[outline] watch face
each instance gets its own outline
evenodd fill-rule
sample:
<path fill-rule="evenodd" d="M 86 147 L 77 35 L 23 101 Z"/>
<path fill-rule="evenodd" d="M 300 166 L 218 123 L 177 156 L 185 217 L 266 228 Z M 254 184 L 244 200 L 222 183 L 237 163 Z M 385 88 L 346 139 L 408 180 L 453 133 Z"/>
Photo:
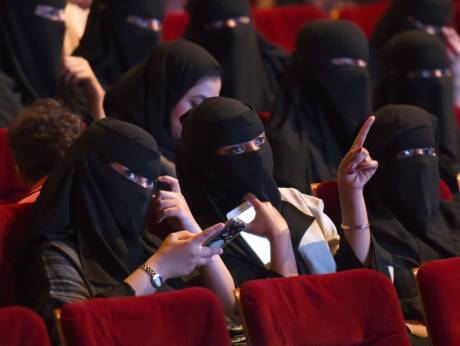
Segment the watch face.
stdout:
<path fill-rule="evenodd" d="M 162 277 L 158 274 L 155 274 L 152 279 L 154 284 L 157 288 L 161 287 L 163 283 Z"/>

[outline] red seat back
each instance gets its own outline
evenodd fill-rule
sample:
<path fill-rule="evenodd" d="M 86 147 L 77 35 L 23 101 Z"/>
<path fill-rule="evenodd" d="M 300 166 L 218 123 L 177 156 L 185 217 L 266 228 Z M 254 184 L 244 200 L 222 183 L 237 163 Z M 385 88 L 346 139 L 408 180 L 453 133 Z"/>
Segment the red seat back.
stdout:
<path fill-rule="evenodd" d="M 8 144 L 7 129 L 3 128 L 0 128 L 0 202 L 6 203 L 9 202 L 13 202 L 17 200 L 22 196 L 30 190 L 20 179 L 17 175 L 15 169 L 15 160 Z"/>
<path fill-rule="evenodd" d="M 423 303 L 427 319 L 428 329 L 432 338 L 433 346 L 459 346 L 460 334 L 460 258 L 453 258 L 451 259 L 432 261 L 424 263 L 420 268 L 417 275 L 417 280 Z"/>
<path fill-rule="evenodd" d="M 241 303 L 250 340 L 253 346 L 266 345 L 274 346 L 283 345 L 324 346 L 329 345 L 410 346 L 396 292 L 389 279 L 382 274 L 371 270 L 361 269 L 333 274 L 321 275 L 311 275 L 286 278 L 250 281 L 243 284 L 240 290 Z"/>
<path fill-rule="evenodd" d="M 14 204 L 12 205 L 0 205 L 0 283 L 1 287 L 0 292 L 0 306 L 12 305 L 16 303 L 14 266 L 17 259 L 17 255 L 22 251 L 28 240 L 30 222 L 30 218 L 32 211 L 32 204 Z"/>
<path fill-rule="evenodd" d="M 93 346 L 106 345 L 150 345 L 167 346 L 197 345 L 230 345 L 230 341 L 226 326 L 222 305 L 215 295 L 208 290 L 201 288 L 193 288 L 165 293 L 159 293 L 149 296 L 133 298 L 95 299 L 83 302 L 64 305 L 61 314 L 62 327 L 68 346 L 77 345 Z"/>
<path fill-rule="evenodd" d="M 182 38 L 187 24 L 189 20 L 188 14 L 184 12 L 185 13 L 170 13 L 166 15 L 163 24 L 163 36 L 162 38 L 163 42 L 167 42 L 175 40 Z"/>
<path fill-rule="evenodd" d="M 46 327 L 44 321 L 34 312 L 26 308 L 15 306 L 16 307 L 0 308 L 0 342 L 2 345 L 15 346 L 49 346 L 50 343 Z"/>
<path fill-rule="evenodd" d="M 338 19 L 347 20 L 353 22 L 361 28 L 368 38 L 371 37 L 378 23 L 388 8 L 390 3 L 383 1 L 381 3 L 373 4 L 369 4 L 349 6 L 342 8 L 338 13 Z"/>
<path fill-rule="evenodd" d="M 326 181 L 318 184 L 313 184 L 312 191 L 313 195 L 319 199 L 323 200 L 324 204 L 324 211 L 336 224 L 340 223 L 341 217 L 340 200 L 339 198 L 338 185 L 336 181 Z"/>
<path fill-rule="evenodd" d="M 294 51 L 297 35 L 304 25 L 314 20 L 323 19 L 327 19 L 328 15 L 320 9 L 311 5 L 289 5 L 263 9 L 257 8 L 252 11 L 255 24 L 258 30 L 265 38 L 271 42 L 279 45 L 290 51 Z"/>

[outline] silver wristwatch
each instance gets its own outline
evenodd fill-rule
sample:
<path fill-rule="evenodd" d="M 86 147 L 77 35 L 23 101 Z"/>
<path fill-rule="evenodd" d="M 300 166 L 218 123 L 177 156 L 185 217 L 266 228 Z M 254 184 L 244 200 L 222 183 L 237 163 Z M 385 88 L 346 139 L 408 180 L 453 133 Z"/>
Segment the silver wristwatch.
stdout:
<path fill-rule="evenodd" d="M 160 274 L 159 274 L 150 266 L 146 263 L 144 263 L 140 268 L 144 270 L 150 277 L 150 282 L 153 288 L 158 289 L 162 286 L 163 282 L 163 279 Z"/>

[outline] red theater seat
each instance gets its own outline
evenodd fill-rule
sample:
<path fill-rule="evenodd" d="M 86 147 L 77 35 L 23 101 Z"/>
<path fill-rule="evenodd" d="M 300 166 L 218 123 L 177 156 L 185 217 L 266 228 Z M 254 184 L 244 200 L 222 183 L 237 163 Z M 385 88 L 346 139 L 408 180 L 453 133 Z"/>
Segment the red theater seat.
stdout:
<path fill-rule="evenodd" d="M 324 201 L 324 211 L 336 224 L 340 224 L 341 219 L 341 215 L 340 202 L 337 181 L 327 181 L 316 184 L 312 184 L 312 195 Z"/>
<path fill-rule="evenodd" d="M 360 269 L 325 275 L 310 275 L 287 278 L 282 278 L 248 281 L 240 287 L 240 306 L 244 313 L 245 326 L 252 346 L 300 345 L 305 346 L 357 345 L 376 346 L 410 346 L 396 292 L 390 280 L 382 274 L 372 270 Z"/>
<path fill-rule="evenodd" d="M 84 345 L 88 346 L 113 345 L 136 346 L 140 345 L 151 346 L 173 346 L 230 345 L 230 340 L 226 327 L 222 305 L 215 295 L 208 290 L 201 288 L 193 288 L 165 293 L 157 293 L 150 296 L 132 298 L 94 299 L 83 302 L 64 305 L 57 320 L 66 342 L 61 343 L 70 346 Z"/>
<path fill-rule="evenodd" d="M 255 24 L 259 32 L 268 40 L 285 48 L 290 51 L 294 51 L 296 39 L 298 33 L 306 23 L 320 19 L 327 19 L 328 15 L 323 11 L 311 5 L 289 5 L 265 9 L 254 9 L 252 14 L 254 19 Z"/>
<path fill-rule="evenodd" d="M 7 346 L 49 346 L 50 343 L 45 324 L 41 318 L 34 312 L 26 308 L 14 306 L 16 307 L 0 308 L 0 344 Z"/>
<path fill-rule="evenodd" d="M 380 2 L 382 3 L 348 6 L 343 8 L 339 10 L 337 17 L 340 19 L 351 21 L 358 25 L 364 32 L 369 39 L 371 37 L 377 24 L 388 8 L 389 4 L 385 1 Z"/>
<path fill-rule="evenodd" d="M 0 205 L 0 294 L 0 306 L 12 305 L 16 303 L 16 298 L 14 289 L 15 285 L 14 266 L 17 259 L 17 255 L 23 248 L 27 242 L 29 232 L 30 218 L 32 211 L 32 204 L 24 203 L 26 204 Z"/>
<path fill-rule="evenodd" d="M 29 189 L 18 177 L 15 170 L 15 161 L 8 144 L 7 133 L 7 129 L 4 128 L 0 128 L 0 203 L 5 203 L 14 202 L 20 199 L 23 195 L 29 191 Z"/>
<path fill-rule="evenodd" d="M 460 341 L 460 274 L 460 257 L 450 259 L 425 262 L 420 268 L 417 275 L 417 280 L 425 310 L 429 332 L 432 339 L 433 346 L 458 346 Z"/>
<path fill-rule="evenodd" d="M 184 12 L 185 13 L 171 13 L 166 16 L 163 23 L 163 42 L 167 42 L 175 40 L 182 38 L 184 32 L 189 19 L 188 14 Z"/>

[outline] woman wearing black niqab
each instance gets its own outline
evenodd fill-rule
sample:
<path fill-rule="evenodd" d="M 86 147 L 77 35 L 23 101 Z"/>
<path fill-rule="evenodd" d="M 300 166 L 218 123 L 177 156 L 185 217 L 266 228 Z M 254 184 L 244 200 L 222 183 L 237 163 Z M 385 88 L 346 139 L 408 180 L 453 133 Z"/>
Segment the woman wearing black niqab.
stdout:
<path fill-rule="evenodd" d="M 176 142 L 180 135 L 180 124 L 179 119 L 188 109 L 199 104 L 205 98 L 219 95 L 220 85 L 221 68 L 214 58 L 202 48 L 188 41 L 182 40 L 158 46 L 154 49 L 146 60 L 125 74 L 106 95 L 104 108 L 108 116 L 118 118 L 138 125 L 154 136 L 160 147 L 162 154 L 174 163 Z M 185 108 L 177 106 L 190 89 L 209 79 L 215 87 L 201 91 L 190 99 L 184 100 L 187 104 Z"/>
<path fill-rule="evenodd" d="M 118 0 L 94 0 L 92 6 L 85 32 L 79 46 L 73 55 L 81 56 L 88 60 L 97 77 L 104 86 L 111 86 L 118 78 L 132 67 L 143 61 L 154 47 L 161 42 L 161 25 L 163 21 L 165 10 L 165 0 L 138 0 L 134 1 Z"/>
<path fill-rule="evenodd" d="M 369 253 L 371 238 L 367 229 L 360 232 L 348 232 L 344 237 L 339 237 L 336 228 L 330 219 L 324 214 L 322 201 L 291 188 L 278 188 L 273 178 L 273 160 L 270 145 L 265 138 L 263 125 L 254 109 L 236 100 L 222 97 L 208 99 L 187 113 L 183 120 L 183 132 L 178 149 L 177 166 L 183 193 L 190 205 L 199 224 L 203 226 L 224 220 L 228 212 L 238 206 L 247 193 L 252 193 L 261 201 L 269 202 L 282 216 L 288 225 L 291 251 L 293 251 L 298 272 L 302 274 L 312 274 L 333 272 L 339 269 L 362 267 Z M 346 207 L 354 212 L 343 209 L 343 222 L 355 225 L 365 223 L 367 218 L 363 199 L 358 204 L 357 199 L 348 195 L 348 187 L 360 180 L 360 184 L 353 187 L 354 191 L 359 191 L 376 169 L 376 163 L 369 158 L 366 151 L 362 149 L 362 142 L 356 140 L 354 148 L 347 153 L 340 175 L 341 195 L 346 201 Z M 239 236 L 226 247 L 222 257 L 238 285 L 247 280 L 266 277 L 272 275 L 242 236 Z M 373 259 L 369 265 L 385 272 L 386 268 L 381 262 L 377 244 L 372 245 Z M 272 250 L 277 248 L 276 242 L 268 236 Z M 351 167 L 345 162 L 355 157 L 356 161 Z M 368 128 L 372 123 L 370 118 L 362 129 Z M 359 138 L 364 139 L 366 130 L 361 130 Z M 366 173 L 359 178 L 353 177 L 357 172 Z M 350 214 L 359 215 L 359 219 L 349 219 Z M 350 238 L 350 235 L 360 237 L 358 242 Z M 270 265 L 271 270 L 278 270 Z"/>
<path fill-rule="evenodd" d="M 380 72 L 381 54 L 381 50 L 390 39 L 399 33 L 409 30 L 422 30 L 434 34 L 442 35 L 442 28 L 448 24 L 453 12 L 454 4 L 454 0 L 394 0 L 387 11 L 378 24 L 370 41 L 371 59 L 370 71 L 373 80 L 377 80 Z"/>
<path fill-rule="evenodd" d="M 0 70 L 15 82 L 13 92 L 19 92 L 23 104 L 27 105 L 40 98 L 54 97 L 57 93 L 59 78 L 59 70 L 62 54 L 65 29 L 65 22 L 64 9 L 66 4 L 66 0 L 45 0 L 41 1 L 27 0 L 22 1 L 2 0 L 0 4 Z"/>
<path fill-rule="evenodd" d="M 137 126 L 114 119 L 105 119 L 90 126 L 73 145 L 64 161 L 50 174 L 36 203 L 33 238 L 18 267 L 18 278 L 20 282 L 18 291 L 21 303 L 33 308 L 42 314 L 53 330 L 53 309 L 65 303 L 88 299 L 96 296 L 105 297 L 128 296 L 152 294 L 162 286 L 164 280 L 146 274 L 146 266 L 165 279 L 189 274 L 197 264 L 207 265 L 219 251 L 201 246 L 202 242 L 216 233 L 217 229 L 193 233 L 181 231 L 181 240 L 190 240 L 186 246 L 177 242 L 177 237 L 173 234 L 165 239 L 165 248 L 152 241 L 145 229 L 155 182 L 160 173 L 160 155 L 155 141 L 152 136 Z M 221 280 L 226 272 L 220 272 L 216 280 Z M 173 253 L 181 254 L 183 260 Z"/>
<path fill-rule="evenodd" d="M 336 179 L 339 163 L 351 145 L 359 127 L 370 113 L 370 93 L 369 78 L 367 70 L 368 50 L 367 40 L 361 30 L 351 22 L 322 20 L 307 24 L 298 35 L 296 47 L 291 64 L 286 72 L 272 113 L 272 117 L 267 126 L 267 135 L 273 147 L 275 166 L 274 176 L 280 186 L 294 187 L 303 192 L 310 192 L 310 183 Z"/>
<path fill-rule="evenodd" d="M 394 256 L 399 257 L 402 264 L 407 268 L 419 266 L 423 261 L 460 255 L 460 215 L 458 205 L 440 200 L 439 194 L 438 141 L 436 118 L 421 108 L 407 105 L 388 105 L 375 112 L 376 121 L 368 136 L 366 146 L 373 157 L 379 161 L 379 169 L 365 189 L 365 196 L 374 235 L 379 244 Z"/>
<path fill-rule="evenodd" d="M 253 106 L 259 111 L 269 111 L 278 85 L 279 76 L 287 64 L 288 56 L 283 50 L 268 42 L 257 32 L 251 19 L 250 4 L 249 0 L 189 0 L 186 8 L 190 18 L 184 37 L 200 45 L 212 54 L 223 67 L 224 73 L 222 95 L 234 98 Z"/>
<path fill-rule="evenodd" d="M 450 69 L 450 62 L 444 45 L 439 38 L 421 31 L 408 31 L 395 36 L 384 48 L 382 52 L 382 67 L 380 79 L 374 92 L 375 109 L 387 104 L 406 104 L 420 107 L 437 117 L 439 126 L 439 160 L 441 177 L 449 186 L 452 191 L 458 192 L 457 174 L 460 173 L 460 149 L 458 145 L 458 133 L 454 109 L 452 73 Z"/>

